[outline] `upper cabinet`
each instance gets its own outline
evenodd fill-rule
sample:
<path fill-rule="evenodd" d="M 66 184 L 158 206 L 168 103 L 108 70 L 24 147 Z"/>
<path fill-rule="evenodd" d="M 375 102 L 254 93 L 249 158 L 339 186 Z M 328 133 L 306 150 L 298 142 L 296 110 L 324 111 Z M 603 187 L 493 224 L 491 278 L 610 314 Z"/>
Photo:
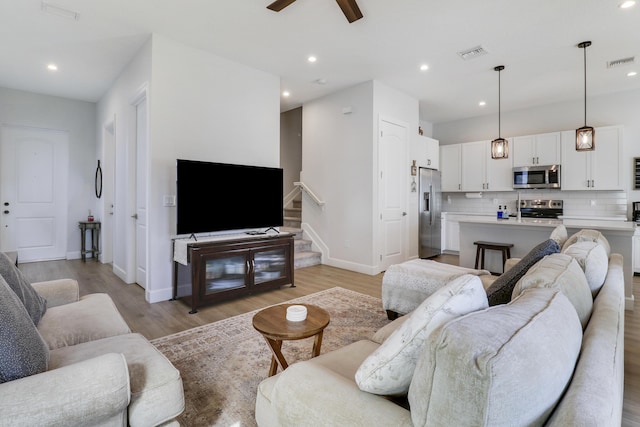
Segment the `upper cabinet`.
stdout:
<path fill-rule="evenodd" d="M 478 142 L 466 143 L 461 145 L 461 191 L 512 191 L 512 156 L 505 159 L 491 159 L 491 141 L 479 141 Z M 509 144 L 513 144 L 513 140 L 509 139 Z"/>
<path fill-rule="evenodd" d="M 622 157 L 622 128 L 618 125 L 605 127 L 595 128 L 595 151 L 575 151 L 575 131 L 563 131 L 561 137 L 562 143 L 562 167 L 561 172 L 562 190 L 623 190 Z"/>
<path fill-rule="evenodd" d="M 451 144 L 449 145 L 444 145 L 440 147 L 441 184 L 441 191 L 446 192 L 462 191 L 461 180 L 461 148 L 462 144 Z"/>
<path fill-rule="evenodd" d="M 527 136 L 514 137 L 512 147 L 510 150 L 513 156 L 513 167 L 523 166 L 546 165 L 561 164 L 561 132 L 550 133 Z"/>
<path fill-rule="evenodd" d="M 424 167 L 434 169 L 439 169 L 439 144 L 438 140 L 427 137 L 418 134 L 412 142 L 413 146 L 411 152 L 412 160 L 416 160 L 417 166 L 420 167 Z"/>

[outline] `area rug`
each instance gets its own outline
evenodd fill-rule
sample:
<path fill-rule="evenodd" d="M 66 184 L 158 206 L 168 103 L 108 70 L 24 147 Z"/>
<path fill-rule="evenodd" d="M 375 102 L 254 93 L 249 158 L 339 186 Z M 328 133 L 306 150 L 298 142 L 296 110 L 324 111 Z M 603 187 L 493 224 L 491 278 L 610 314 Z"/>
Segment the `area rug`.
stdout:
<path fill-rule="evenodd" d="M 255 403 L 258 384 L 267 377 L 271 359 L 271 354 L 263 337 L 252 327 L 252 319 L 257 310 L 151 341 L 174 365 L 181 373 L 184 385 L 186 409 L 178 419 L 183 426 L 221 426 L 238 427 L 255 426 Z M 374 332 L 389 322 L 383 309 L 380 299 L 335 286 L 330 289 L 292 300 L 287 302 L 313 304 L 328 310 L 331 318 L 329 326 L 324 331 L 321 353 L 325 353 L 359 340 L 371 337 Z M 289 364 L 308 359 L 311 353 L 313 338 L 284 342 L 282 351 Z"/>

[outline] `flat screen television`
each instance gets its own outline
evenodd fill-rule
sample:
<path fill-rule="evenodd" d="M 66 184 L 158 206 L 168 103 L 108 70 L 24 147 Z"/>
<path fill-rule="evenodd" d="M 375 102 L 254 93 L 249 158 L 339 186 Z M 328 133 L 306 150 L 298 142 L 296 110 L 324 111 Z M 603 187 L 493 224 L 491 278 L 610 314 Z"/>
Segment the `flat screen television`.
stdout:
<path fill-rule="evenodd" d="M 275 227 L 283 226 L 283 169 L 275 168 L 177 159 L 177 235 L 190 234 Z"/>

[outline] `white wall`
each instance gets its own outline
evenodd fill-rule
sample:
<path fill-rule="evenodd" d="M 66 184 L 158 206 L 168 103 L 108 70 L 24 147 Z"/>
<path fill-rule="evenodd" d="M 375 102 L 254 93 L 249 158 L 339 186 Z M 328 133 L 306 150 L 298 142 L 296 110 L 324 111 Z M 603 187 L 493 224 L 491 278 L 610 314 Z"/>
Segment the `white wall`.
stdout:
<path fill-rule="evenodd" d="M 376 81 L 374 81 L 374 118 L 384 117 L 406 123 L 409 127 L 408 131 L 409 139 L 408 147 L 409 151 L 406 166 L 406 180 L 404 188 L 398 191 L 406 191 L 407 208 L 408 214 L 406 218 L 407 224 L 407 232 L 404 237 L 406 254 L 410 258 L 418 258 L 418 192 L 411 193 L 410 188 L 411 171 L 409 159 L 422 157 L 412 151 L 416 149 L 415 141 L 419 134 L 419 105 L 418 100 Z M 379 223 L 376 219 L 378 215 L 377 203 L 378 185 L 379 181 L 377 177 L 378 165 L 378 153 L 377 144 L 379 132 L 377 118 L 376 120 L 373 149 L 374 159 L 372 180 L 374 184 L 373 192 L 375 205 L 373 209 L 374 217 L 374 242 L 378 243 L 374 248 L 374 264 L 376 264 L 381 252 L 380 244 L 381 232 L 375 225 Z"/>
<path fill-rule="evenodd" d="M 176 195 L 176 174 L 175 163 L 177 158 L 274 167 L 278 167 L 280 159 L 280 82 L 277 76 L 242 65 L 154 34 L 152 52 L 152 80 L 150 94 L 150 136 L 148 205 L 149 211 L 149 280 L 148 299 L 152 302 L 170 298 L 172 282 L 172 250 L 171 239 L 176 233 L 176 208 L 162 206 L 163 195 Z M 202 188 L 203 213 L 217 201 L 215 197 L 216 182 Z M 247 187 L 248 197 L 255 187 Z M 233 208 L 218 204 L 220 209 Z"/>
<path fill-rule="evenodd" d="M 98 124 L 104 124 L 116 115 L 117 145 L 125 144 L 135 126 L 131 101 L 142 85 L 148 84 L 149 135 L 148 170 L 148 281 L 146 291 L 146 301 L 155 302 L 170 299 L 172 295 L 172 238 L 176 232 L 176 208 L 163 206 L 163 195 L 176 195 L 176 158 L 276 167 L 279 166 L 279 80 L 276 76 L 238 64 L 203 51 L 183 45 L 155 33 L 100 102 Z M 215 182 L 202 188 L 203 212 L 215 203 Z M 116 176 L 130 180 L 128 185 L 133 186 L 133 177 L 126 173 L 126 163 L 116 165 Z M 114 258 L 125 256 L 126 248 L 119 245 L 115 249 Z M 129 152 L 127 158 L 133 158 Z"/>
<path fill-rule="evenodd" d="M 373 82 L 367 82 L 308 103 L 303 106 L 303 141 L 302 180 L 321 199 L 327 203 L 321 208 L 303 194 L 303 221 L 320 239 L 326 255 L 324 263 L 362 272 L 370 270 L 373 246 L 371 209 L 372 202 L 372 135 L 374 131 L 373 112 Z M 351 114 L 342 114 L 345 107 L 351 108 Z"/>
<path fill-rule="evenodd" d="M 377 215 L 378 121 L 381 116 L 409 124 L 409 133 L 418 133 L 418 101 L 375 81 L 369 81 L 305 104 L 303 108 L 303 168 L 302 179 L 326 204 L 322 207 L 316 206 L 307 195 L 303 196 L 303 223 L 306 232 L 310 232 L 325 254 L 323 263 L 368 274 L 377 274 L 379 258 L 379 236 Z"/>
<path fill-rule="evenodd" d="M 102 246 L 106 250 L 112 249 L 110 254 L 103 251 L 102 258 L 113 262 L 115 273 L 122 279 L 126 281 L 129 260 L 133 255 L 131 251 L 131 238 L 134 234 L 135 223 L 131 216 L 135 210 L 131 200 L 135 186 L 135 179 L 128 166 L 136 157 L 130 146 L 131 133 L 135 130 L 135 109 L 131 104 L 133 96 L 145 85 L 149 85 L 151 78 L 151 52 L 152 42 L 150 38 L 118 77 L 109 90 L 98 103 L 97 120 L 98 158 L 102 160 L 104 179 L 100 209 L 101 215 L 104 219 Z M 109 147 L 103 142 L 104 126 L 114 122 L 115 132 L 115 147 Z M 107 155 L 109 150 L 115 151 L 115 159 Z M 114 214 L 110 219 L 111 203 L 115 206 L 113 210 Z M 115 160 L 114 164 L 110 164 L 110 160 Z"/>
<path fill-rule="evenodd" d="M 68 206 L 68 215 L 66 243 L 68 260 L 80 258 L 80 233 L 77 221 L 86 220 L 89 208 L 96 215 L 96 199 L 94 191 L 94 176 L 97 164 L 95 156 L 96 150 L 95 126 L 96 120 L 96 107 L 94 103 L 79 101 L 4 88 L 0 88 L 0 124 L 9 125 L 26 126 L 47 129 L 64 130 L 69 132 Z"/>
<path fill-rule="evenodd" d="M 589 126 L 623 125 L 623 169 L 624 195 L 617 192 L 567 192 L 560 198 L 567 197 L 574 200 L 575 209 L 593 199 L 616 199 L 610 204 L 619 206 L 612 209 L 618 212 L 620 203 L 623 203 L 630 219 L 631 202 L 640 200 L 640 190 L 633 189 L 633 157 L 640 157 L 640 90 L 637 90 L 589 98 L 587 102 L 588 110 L 587 122 Z M 505 113 L 501 115 L 502 137 L 508 137 L 574 129 L 584 125 L 584 102 L 576 101 L 533 108 Z M 453 143 L 492 139 L 496 137 L 497 115 L 490 115 L 434 125 L 432 136 L 440 141 L 440 145 Z M 596 134 L 596 149 L 607 149 L 597 143 Z M 628 201 L 620 202 L 625 195 Z M 444 209 L 448 207 L 443 203 Z"/>
<path fill-rule="evenodd" d="M 280 114 L 280 165 L 283 169 L 283 193 L 285 197 L 295 189 L 293 183 L 300 180 L 300 172 L 302 169 L 302 106 Z"/>

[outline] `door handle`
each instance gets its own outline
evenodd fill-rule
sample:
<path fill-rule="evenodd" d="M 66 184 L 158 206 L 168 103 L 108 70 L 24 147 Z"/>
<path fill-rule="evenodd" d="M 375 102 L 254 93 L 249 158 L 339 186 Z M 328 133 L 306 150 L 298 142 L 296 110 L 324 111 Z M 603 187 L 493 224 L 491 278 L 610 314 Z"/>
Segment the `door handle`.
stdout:
<path fill-rule="evenodd" d="M 138 219 L 138 214 L 136 213 L 137 214 L 133 214 L 131 217 L 131 218 Z"/>
<path fill-rule="evenodd" d="M 407 215 L 407 212 L 402 212 L 402 215 L 403 217 Z"/>

